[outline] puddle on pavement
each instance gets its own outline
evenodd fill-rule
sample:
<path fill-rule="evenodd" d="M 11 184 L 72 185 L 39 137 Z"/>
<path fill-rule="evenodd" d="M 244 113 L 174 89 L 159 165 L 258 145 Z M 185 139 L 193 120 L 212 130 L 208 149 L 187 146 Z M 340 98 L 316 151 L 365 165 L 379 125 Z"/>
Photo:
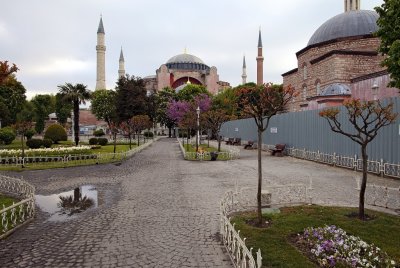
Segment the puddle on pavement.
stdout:
<path fill-rule="evenodd" d="M 35 195 L 35 199 L 36 203 L 42 211 L 49 213 L 50 215 L 49 221 L 65 221 L 69 219 L 74 218 L 80 213 L 90 208 L 96 208 L 98 205 L 98 193 L 95 187 L 91 185 L 85 185 L 75 189 L 57 194 L 49 195 Z"/>

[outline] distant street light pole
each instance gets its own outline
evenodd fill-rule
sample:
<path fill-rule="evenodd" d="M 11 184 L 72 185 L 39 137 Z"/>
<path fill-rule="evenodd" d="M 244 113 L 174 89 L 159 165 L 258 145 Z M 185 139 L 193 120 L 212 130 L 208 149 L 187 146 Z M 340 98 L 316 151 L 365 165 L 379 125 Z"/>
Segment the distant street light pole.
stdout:
<path fill-rule="evenodd" d="M 196 110 L 197 116 L 197 125 L 196 140 L 196 152 L 198 152 L 199 141 L 200 137 L 199 130 L 200 125 L 199 122 L 200 113 L 200 109 L 198 106 Z"/>

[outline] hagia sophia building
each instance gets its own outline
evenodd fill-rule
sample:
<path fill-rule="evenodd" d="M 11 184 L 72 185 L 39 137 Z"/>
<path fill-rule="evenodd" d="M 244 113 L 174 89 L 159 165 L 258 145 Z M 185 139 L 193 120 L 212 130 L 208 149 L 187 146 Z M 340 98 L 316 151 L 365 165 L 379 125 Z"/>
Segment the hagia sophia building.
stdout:
<path fill-rule="evenodd" d="M 216 66 L 210 67 L 202 61 L 199 57 L 189 54 L 185 51 L 184 53 L 171 57 L 166 63 L 161 65 L 156 71 L 156 75 L 150 75 L 143 78 L 145 85 L 147 91 L 152 93 L 157 92 L 167 87 L 174 88 L 177 92 L 188 84 L 186 83 L 201 85 L 205 86 L 210 93 L 215 94 L 230 86 L 228 82 L 220 81 Z M 96 48 L 97 54 L 97 72 L 96 89 L 106 89 L 105 76 L 105 54 L 106 48 L 104 39 L 105 33 L 102 18 L 100 18 L 97 34 L 97 44 Z M 125 62 L 122 49 L 121 47 L 118 75 L 120 77 L 125 75 Z"/>
<path fill-rule="evenodd" d="M 399 96 L 399 90 L 395 88 L 388 88 L 387 85 L 390 79 L 385 67 L 380 66 L 383 58 L 377 51 L 380 44 L 380 39 L 374 35 L 378 28 L 377 24 L 378 14 L 374 11 L 360 9 L 360 0 L 344 0 L 344 12 L 328 20 L 319 27 L 310 38 L 307 46 L 296 53 L 298 67 L 282 74 L 284 87 L 290 84 L 300 93 L 290 104 L 289 111 L 311 110 L 340 105 L 348 98 L 355 98 L 363 100 L 383 99 L 388 97 Z M 188 82 L 205 86 L 210 93 L 215 94 L 230 86 L 229 82 L 220 81 L 216 66 L 210 67 L 198 57 L 185 52 L 172 57 L 158 68 L 155 74 L 144 77 L 145 85 L 148 92 L 157 92 L 166 87 L 170 87 L 178 91 L 184 87 Z M 97 76 L 96 89 L 106 89 L 105 76 L 105 53 L 106 49 L 104 39 L 105 33 L 102 19 L 101 17 L 97 33 Z M 258 54 L 256 59 L 257 65 L 257 85 L 263 84 L 263 50 L 260 29 L 257 48 Z M 124 58 L 121 48 L 118 73 L 119 77 L 125 76 Z M 246 63 L 243 57 L 242 76 L 242 84 L 246 83 Z"/>

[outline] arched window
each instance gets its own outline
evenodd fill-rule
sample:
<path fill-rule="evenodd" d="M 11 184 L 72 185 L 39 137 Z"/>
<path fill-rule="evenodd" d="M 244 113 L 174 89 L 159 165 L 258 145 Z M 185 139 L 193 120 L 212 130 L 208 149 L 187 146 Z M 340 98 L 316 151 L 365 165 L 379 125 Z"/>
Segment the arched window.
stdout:
<path fill-rule="evenodd" d="M 303 69 L 303 79 L 306 80 L 308 75 L 307 72 L 307 66 L 304 62 Z"/>
<path fill-rule="evenodd" d="M 307 96 L 307 86 L 305 85 L 303 85 L 303 100 L 306 100 Z"/>
<path fill-rule="evenodd" d="M 321 93 L 321 85 L 320 85 L 321 83 L 319 79 L 317 79 L 315 83 L 316 90 L 316 94 L 318 97 Z"/>

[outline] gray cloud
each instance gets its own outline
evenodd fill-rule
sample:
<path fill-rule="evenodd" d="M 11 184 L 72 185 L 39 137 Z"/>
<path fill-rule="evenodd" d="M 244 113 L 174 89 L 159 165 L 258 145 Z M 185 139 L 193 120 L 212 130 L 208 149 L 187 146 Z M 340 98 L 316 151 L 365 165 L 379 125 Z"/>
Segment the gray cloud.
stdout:
<path fill-rule="evenodd" d="M 182 52 L 187 46 L 188 52 L 201 58 L 206 64 L 217 67 L 221 80 L 228 81 L 234 86 L 240 83 L 242 56 L 246 55 L 249 82 L 256 79 L 256 50 L 259 25 L 262 29 L 264 52 L 264 81 L 282 82 L 281 74 L 297 66 L 295 53 L 306 45 L 313 32 L 325 21 L 335 15 L 343 12 L 343 1 L 333 0 L 300 0 L 278 1 L 253 0 L 187 1 L 172 0 L 168 1 L 96 0 L 71 1 L 63 0 L 43 0 L 39 1 L 15 0 L 3 5 L 0 20 L 0 60 L 8 60 L 17 64 L 20 69 L 16 77 L 27 87 L 29 97 L 41 93 L 57 93 L 57 85 L 67 82 L 87 84 L 92 90 L 95 86 L 96 42 L 96 33 L 100 15 L 102 13 L 106 35 L 106 72 L 107 86 L 112 89 L 116 83 L 120 47 L 123 46 L 127 73 L 139 76 L 153 75 L 159 66 L 173 56 Z M 383 0 L 362 0 L 362 9 L 369 9 L 382 4 Z"/>

